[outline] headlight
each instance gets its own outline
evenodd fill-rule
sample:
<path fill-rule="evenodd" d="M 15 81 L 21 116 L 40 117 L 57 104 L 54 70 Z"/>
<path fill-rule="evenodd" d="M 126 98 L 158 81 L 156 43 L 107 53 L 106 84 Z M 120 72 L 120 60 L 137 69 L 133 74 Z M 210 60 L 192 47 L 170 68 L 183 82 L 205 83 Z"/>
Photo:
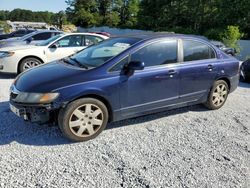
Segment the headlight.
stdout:
<path fill-rule="evenodd" d="M 39 93 L 30 93 L 20 92 L 16 98 L 15 97 L 14 101 L 22 103 L 39 103 L 37 104 L 42 103 L 49 103 L 54 101 L 59 95 L 59 93 L 47 93 L 43 94 Z"/>
<path fill-rule="evenodd" d="M 0 51 L 0 58 L 2 58 L 9 57 L 14 55 L 14 52 L 6 52 Z"/>

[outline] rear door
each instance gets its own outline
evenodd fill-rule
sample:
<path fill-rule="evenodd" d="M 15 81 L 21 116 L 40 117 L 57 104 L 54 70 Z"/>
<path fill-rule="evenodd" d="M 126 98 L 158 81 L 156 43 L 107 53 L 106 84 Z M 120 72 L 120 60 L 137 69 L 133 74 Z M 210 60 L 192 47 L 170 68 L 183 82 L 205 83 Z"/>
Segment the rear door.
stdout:
<path fill-rule="evenodd" d="M 216 56 L 216 53 L 212 46 L 204 42 L 198 41 L 199 40 L 184 39 L 182 41 L 183 45 L 183 61 L 180 67 L 180 100 L 183 102 L 192 102 L 199 99 L 207 94 L 211 87 L 213 83 L 218 72 L 218 60 Z"/>

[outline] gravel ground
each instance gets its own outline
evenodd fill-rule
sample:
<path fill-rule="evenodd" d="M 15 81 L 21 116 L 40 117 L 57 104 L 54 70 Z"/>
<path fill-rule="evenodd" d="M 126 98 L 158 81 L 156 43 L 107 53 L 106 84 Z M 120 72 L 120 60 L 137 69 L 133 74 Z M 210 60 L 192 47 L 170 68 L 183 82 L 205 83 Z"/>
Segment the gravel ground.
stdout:
<path fill-rule="evenodd" d="M 57 127 L 40 126 L 33 124 L 25 123 L 9 111 L 8 104 L 8 89 L 13 80 L 13 76 L 4 75 L 0 79 L 0 187 L 113 187 L 185 187 L 250 187 L 250 84 L 241 83 L 237 91 L 230 95 L 226 104 L 223 108 L 217 111 L 207 111 L 203 106 L 199 105 L 128 120 L 111 124 L 97 139 L 83 143 L 71 143 L 63 138 Z"/>

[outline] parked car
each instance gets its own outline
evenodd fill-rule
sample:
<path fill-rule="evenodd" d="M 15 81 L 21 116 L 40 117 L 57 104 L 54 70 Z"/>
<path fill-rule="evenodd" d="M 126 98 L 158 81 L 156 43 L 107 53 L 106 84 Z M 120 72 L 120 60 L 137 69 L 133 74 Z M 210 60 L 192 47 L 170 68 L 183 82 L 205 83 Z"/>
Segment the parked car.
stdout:
<path fill-rule="evenodd" d="M 5 47 L 16 46 L 31 44 L 36 44 L 40 42 L 48 39 L 56 35 L 61 34 L 63 33 L 60 31 L 59 31 L 41 30 L 40 31 L 36 31 L 26 35 L 22 37 L 12 38 L 7 39 L 5 40 L 1 40 L 0 43 L 0 49 Z"/>
<path fill-rule="evenodd" d="M 246 81 L 246 82 L 250 81 L 250 59 L 249 59 L 245 61 L 241 64 L 241 72 L 240 70 L 241 74 L 241 79 L 242 81 Z"/>
<path fill-rule="evenodd" d="M 227 54 L 233 56 L 235 56 L 237 52 L 235 48 L 226 47 L 226 45 L 219 41 L 211 41 L 211 43 L 223 51 Z"/>
<path fill-rule="evenodd" d="M 66 137 L 74 141 L 86 141 L 94 138 L 101 133 L 109 122 L 145 115 L 168 109 L 203 103 L 209 109 L 215 110 L 221 108 L 227 100 L 228 94 L 236 90 L 239 80 L 239 62 L 233 57 L 229 57 L 210 43 L 199 38 L 185 35 L 137 35 L 135 36 L 113 38 L 88 48 L 68 58 L 32 69 L 20 75 L 11 87 L 10 102 L 10 108 L 14 113 L 28 121 L 42 123 L 50 121 L 57 121 L 61 130 Z"/>
<path fill-rule="evenodd" d="M 41 64 L 46 63 L 67 57 L 77 52 L 82 50 L 90 45 L 96 44 L 108 38 L 104 36 L 95 34 L 83 33 L 73 33 L 71 34 L 65 34 L 57 35 L 47 40 L 35 45 L 29 45 L 10 47 L 2 48 L 0 51 L 0 72 L 11 73 L 20 73 L 30 68 L 32 68 Z"/>
<path fill-rule="evenodd" d="M 7 34 L 1 34 L 0 36 L 0 40 L 11 38 L 21 37 L 28 34 L 33 32 L 37 30 L 29 29 L 21 29 Z"/>

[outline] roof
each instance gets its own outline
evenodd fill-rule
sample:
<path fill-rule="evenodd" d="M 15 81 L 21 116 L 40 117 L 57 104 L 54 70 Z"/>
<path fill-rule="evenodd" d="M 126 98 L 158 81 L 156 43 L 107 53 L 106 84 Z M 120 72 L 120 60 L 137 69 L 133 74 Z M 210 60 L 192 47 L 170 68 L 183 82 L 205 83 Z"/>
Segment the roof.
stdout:
<path fill-rule="evenodd" d="M 192 38 L 196 38 L 201 39 L 207 41 L 209 41 L 206 37 L 197 35 L 178 34 L 174 33 L 163 33 L 160 32 L 156 33 L 141 33 L 135 34 L 123 35 L 119 35 L 113 36 L 110 38 L 125 37 L 136 38 L 144 40 L 147 40 L 161 38 L 167 37 L 176 38 L 174 37 L 183 38 L 187 38 L 185 37 L 190 38 L 188 37 Z"/>

